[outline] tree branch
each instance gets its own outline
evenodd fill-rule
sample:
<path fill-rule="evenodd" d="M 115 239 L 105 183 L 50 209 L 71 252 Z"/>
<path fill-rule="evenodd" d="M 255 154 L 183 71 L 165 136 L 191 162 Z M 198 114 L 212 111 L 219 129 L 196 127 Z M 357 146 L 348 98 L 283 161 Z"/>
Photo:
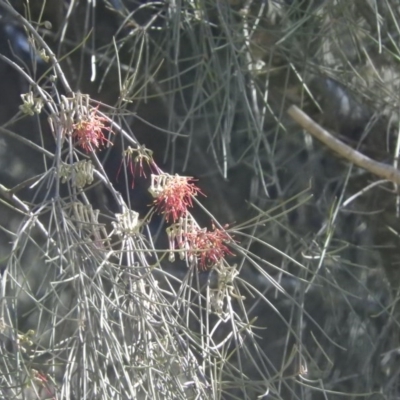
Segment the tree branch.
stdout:
<path fill-rule="evenodd" d="M 287 110 L 290 117 L 316 138 L 332 150 L 355 165 L 366 170 L 371 173 L 379 177 L 400 185 L 400 171 L 388 165 L 375 161 L 355 150 L 333 136 L 314 121 L 305 113 L 295 106 L 293 105 Z"/>

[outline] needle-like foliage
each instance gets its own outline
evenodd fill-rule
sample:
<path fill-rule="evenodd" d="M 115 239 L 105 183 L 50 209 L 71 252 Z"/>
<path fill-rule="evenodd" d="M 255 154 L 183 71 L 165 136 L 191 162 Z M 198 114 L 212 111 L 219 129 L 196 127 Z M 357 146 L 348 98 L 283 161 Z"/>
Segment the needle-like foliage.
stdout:
<path fill-rule="evenodd" d="M 398 398 L 399 284 L 399 203 L 397 181 L 379 180 L 371 170 L 356 162 L 366 154 L 383 169 L 397 170 L 400 148 L 398 47 L 400 8 L 398 0 L 173 0 L 169 1 L 97 0 L 0 1 L 0 265 L 1 269 L 0 348 L 0 397 L 7 399 L 255 399 Z M 340 160 L 311 135 L 314 127 L 345 149 L 354 148 Z M 287 112 L 293 104 L 302 109 L 302 127 Z"/>

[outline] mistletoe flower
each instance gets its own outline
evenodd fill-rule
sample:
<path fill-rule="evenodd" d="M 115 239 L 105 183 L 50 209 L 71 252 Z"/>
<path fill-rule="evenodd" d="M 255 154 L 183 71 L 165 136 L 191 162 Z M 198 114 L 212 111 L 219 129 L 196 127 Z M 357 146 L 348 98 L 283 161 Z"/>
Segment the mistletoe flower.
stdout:
<path fill-rule="evenodd" d="M 160 173 L 161 171 L 156 164 L 153 159 L 153 152 L 149 149 L 147 149 L 144 145 L 140 145 L 136 148 L 133 148 L 129 145 L 123 153 L 123 159 L 120 165 L 117 175 L 117 180 L 120 173 L 123 164 L 130 173 L 132 181 L 131 186 L 133 190 L 134 186 L 134 181 L 137 170 L 138 170 L 139 177 L 147 178 L 144 168 L 144 162 L 149 168 L 151 172 Z"/>
<path fill-rule="evenodd" d="M 209 269 L 218 264 L 228 255 L 233 255 L 233 252 L 225 245 L 233 240 L 231 238 L 225 230 L 219 229 L 213 225 L 212 231 L 207 231 L 207 229 L 202 229 L 198 228 L 188 232 L 185 234 L 185 238 L 188 245 L 189 251 L 188 249 L 189 258 L 195 257 L 199 268 L 203 270 Z"/>
<path fill-rule="evenodd" d="M 188 207 L 193 207 L 193 197 L 200 193 L 202 193 L 199 188 L 194 185 L 193 178 L 176 175 L 173 176 L 166 174 L 155 175 L 151 174 L 151 186 L 148 190 L 155 199 L 154 202 L 157 212 L 164 215 L 167 222 L 171 221 L 175 222 L 180 218 L 186 216 Z"/>
<path fill-rule="evenodd" d="M 97 114 L 97 108 L 90 110 L 89 114 L 81 118 L 77 123 L 73 124 L 73 129 L 72 138 L 75 139 L 77 145 L 81 147 L 88 153 L 94 149 L 98 149 L 111 142 L 104 136 L 103 130 L 113 133 L 112 129 L 104 124 L 104 122 L 108 122 L 106 118 L 102 117 Z"/>

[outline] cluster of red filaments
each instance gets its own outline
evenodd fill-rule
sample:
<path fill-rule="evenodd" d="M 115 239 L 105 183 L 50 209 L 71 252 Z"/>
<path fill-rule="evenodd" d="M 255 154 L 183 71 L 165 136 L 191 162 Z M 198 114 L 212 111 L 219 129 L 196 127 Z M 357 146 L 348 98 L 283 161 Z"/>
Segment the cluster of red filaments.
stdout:
<path fill-rule="evenodd" d="M 202 192 L 194 183 L 194 178 L 176 175 L 160 174 L 151 176 L 151 186 L 149 190 L 152 195 L 155 199 L 154 204 L 156 212 L 165 216 L 166 221 L 174 223 L 166 230 L 169 237 L 170 251 L 170 259 L 172 262 L 175 258 L 175 252 L 179 253 L 181 259 L 187 258 L 189 262 L 197 265 L 200 270 L 207 270 L 220 263 L 228 255 L 233 255 L 226 244 L 233 241 L 225 230 L 216 228 L 213 223 L 212 230 L 201 229 L 187 209 L 193 207 L 193 198 Z"/>
<path fill-rule="evenodd" d="M 198 267 L 203 270 L 211 268 L 215 265 L 219 264 L 227 255 L 234 255 L 225 244 L 231 242 L 231 238 L 226 231 L 217 228 L 213 226 L 212 230 L 208 232 L 207 228 L 194 230 L 186 233 L 186 239 L 189 244 L 189 249 L 188 253 L 189 257 L 195 256 Z"/>
<path fill-rule="evenodd" d="M 151 176 L 151 186 L 149 190 L 153 197 L 155 198 L 154 203 L 156 211 L 164 216 L 167 222 L 175 222 L 180 218 L 186 216 L 189 207 L 193 207 L 193 199 L 198 193 L 202 194 L 201 190 L 193 183 L 194 179 L 190 177 L 186 177 L 177 175 L 160 174 Z"/>
<path fill-rule="evenodd" d="M 106 125 L 107 119 L 98 115 L 97 108 L 90 110 L 89 114 L 79 120 L 77 123 L 73 124 L 73 128 L 72 137 L 75 141 L 75 144 L 79 146 L 88 153 L 102 147 L 111 142 L 104 136 L 104 131 L 107 131 L 113 133 L 111 127 Z"/>
<path fill-rule="evenodd" d="M 212 230 L 202 229 L 196 224 L 191 215 L 189 215 L 185 218 L 182 218 L 176 223 L 168 228 L 167 231 L 169 237 L 170 251 L 170 259 L 172 262 L 175 258 L 175 252 L 177 251 L 181 259 L 187 258 L 189 262 L 197 265 L 200 270 L 206 270 L 221 263 L 227 255 L 234 255 L 226 245 L 233 241 L 227 232 L 212 225 Z"/>

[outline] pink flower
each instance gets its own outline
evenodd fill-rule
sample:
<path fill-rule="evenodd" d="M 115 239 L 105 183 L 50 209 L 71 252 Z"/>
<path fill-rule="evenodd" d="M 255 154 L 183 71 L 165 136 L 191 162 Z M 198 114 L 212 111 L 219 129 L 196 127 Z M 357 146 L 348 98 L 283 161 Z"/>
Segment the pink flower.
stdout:
<path fill-rule="evenodd" d="M 90 111 L 90 114 L 73 125 L 73 130 L 72 137 L 75 141 L 75 143 L 81 147 L 88 153 L 105 145 L 111 142 L 104 136 L 103 129 L 109 132 L 113 132 L 112 129 L 104 124 L 107 120 L 106 118 L 102 117 L 97 114 L 97 108 Z"/>
<path fill-rule="evenodd" d="M 188 255 L 196 257 L 199 269 L 204 270 L 212 268 L 215 265 L 219 263 L 228 255 L 235 255 L 225 244 L 232 241 L 231 237 L 223 230 L 217 228 L 213 225 L 213 231 L 207 231 L 207 229 L 202 229 L 198 228 L 185 234 L 185 238 L 188 245 Z"/>
<path fill-rule="evenodd" d="M 198 187 L 195 186 L 191 177 L 184 177 L 176 175 L 159 174 L 161 175 L 152 175 L 152 183 L 149 192 L 155 197 L 154 204 L 158 213 L 163 214 L 168 223 L 171 219 L 174 223 L 181 217 L 186 215 L 188 207 L 193 207 L 193 197 L 197 195 L 198 193 L 203 194 Z"/>

